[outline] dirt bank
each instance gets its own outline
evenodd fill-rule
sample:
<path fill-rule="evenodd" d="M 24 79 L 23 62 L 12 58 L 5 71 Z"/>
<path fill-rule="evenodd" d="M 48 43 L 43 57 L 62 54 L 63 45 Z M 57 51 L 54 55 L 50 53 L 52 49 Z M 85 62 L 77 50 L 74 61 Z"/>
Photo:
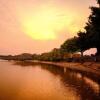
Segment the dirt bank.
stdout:
<path fill-rule="evenodd" d="M 75 63 L 69 62 L 71 63 L 67 62 L 54 62 L 40 61 L 32 61 L 35 62 L 44 64 L 48 64 L 55 65 L 57 66 L 66 68 L 79 71 L 84 71 L 88 73 L 93 73 L 95 76 L 95 74 L 100 76 L 100 63 L 90 62 L 79 63 Z"/>

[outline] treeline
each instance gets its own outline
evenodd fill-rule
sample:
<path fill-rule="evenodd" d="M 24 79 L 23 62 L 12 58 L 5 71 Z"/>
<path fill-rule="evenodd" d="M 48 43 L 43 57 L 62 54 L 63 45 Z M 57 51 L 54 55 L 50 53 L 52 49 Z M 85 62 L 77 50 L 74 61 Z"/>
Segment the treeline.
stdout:
<path fill-rule="evenodd" d="M 84 51 L 89 49 L 92 48 L 96 48 L 97 50 L 96 56 L 100 56 L 100 0 L 97 0 L 97 2 L 99 6 L 97 7 L 90 7 L 91 11 L 91 13 L 89 17 L 88 18 L 88 23 L 87 21 L 85 28 L 84 26 L 84 31 L 80 31 L 76 34 L 78 35 L 74 37 L 65 41 L 61 46 L 62 51 L 65 52 L 75 53 L 76 52 L 81 52 L 81 56 L 83 56 Z"/>
<path fill-rule="evenodd" d="M 11 55 L 7 55 L 7 56 L 2 55 L 1 54 L 0 59 L 7 60 L 23 61 L 31 60 L 34 61 L 32 60 L 45 61 L 53 61 L 57 62 L 60 61 L 75 62 L 79 62 L 83 61 L 84 58 L 84 61 L 95 61 L 95 59 L 94 55 L 90 56 L 83 56 L 85 57 L 81 58 L 80 54 L 77 53 L 72 55 L 71 53 L 67 53 L 66 51 L 66 53 L 61 51 L 61 49 L 54 48 L 52 51 L 46 53 L 38 54 L 33 54 L 25 53 L 18 55 L 13 55 L 15 56 Z"/>
<path fill-rule="evenodd" d="M 58 61 L 62 60 L 73 61 L 77 61 L 75 60 L 82 61 L 84 60 L 85 61 L 91 60 L 90 61 L 94 60 L 92 61 L 100 61 L 100 5 L 100 0 L 96 0 L 98 5 L 99 5 L 98 7 L 90 7 L 91 11 L 91 13 L 89 17 L 88 18 L 88 23 L 87 21 L 85 28 L 84 26 L 84 31 L 81 31 L 77 32 L 77 36 L 74 37 L 66 40 L 60 47 L 61 48 L 57 49 L 56 48 L 54 49 L 50 52 L 41 54 L 39 57 L 40 57 L 40 60 Z M 95 48 L 97 49 L 97 53 L 95 55 L 89 56 L 84 56 L 83 58 L 83 53 L 87 50 L 91 48 Z M 77 54 L 74 53 L 78 53 L 79 51 L 81 54 L 81 56 Z M 73 57 L 75 56 L 73 55 L 78 55 L 78 57 Z M 71 56 L 72 54 L 73 56 Z"/>
<path fill-rule="evenodd" d="M 25 53 L 18 55 L 8 55 L 6 56 L 2 55 L 1 54 L 0 59 L 7 60 L 15 60 L 19 61 L 32 60 L 48 61 L 72 61 L 72 54 L 70 53 L 65 52 L 67 53 L 65 53 L 60 50 L 61 49 L 54 48 L 52 51 L 40 54 L 33 54 Z M 78 58 L 80 57 L 80 54 L 74 54 L 73 57 L 77 59 Z"/>
<path fill-rule="evenodd" d="M 7 60 L 18 60 L 22 61 L 27 60 L 32 60 L 33 59 L 33 55 L 28 53 L 22 53 L 24 54 L 16 55 L 0 55 L 0 59 Z"/>

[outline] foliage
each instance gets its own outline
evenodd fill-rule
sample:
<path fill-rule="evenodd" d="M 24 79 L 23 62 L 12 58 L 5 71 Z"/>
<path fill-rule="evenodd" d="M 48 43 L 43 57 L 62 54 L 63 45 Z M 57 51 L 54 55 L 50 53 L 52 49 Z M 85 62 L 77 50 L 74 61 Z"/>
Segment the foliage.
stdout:
<path fill-rule="evenodd" d="M 79 48 L 77 45 L 77 39 L 79 38 L 75 37 L 70 39 L 69 39 L 64 42 L 61 46 L 61 50 L 64 52 L 73 53 L 81 50 Z"/>
<path fill-rule="evenodd" d="M 62 55 L 60 51 L 60 49 L 54 48 L 53 50 L 47 53 L 43 53 L 40 55 L 40 59 L 38 60 L 49 61 L 60 61 L 62 59 Z"/>
<path fill-rule="evenodd" d="M 82 32 L 80 31 L 76 34 L 78 35 L 77 39 L 77 43 L 75 44 L 79 47 L 80 51 L 80 52 L 84 52 L 85 50 L 89 49 L 89 44 L 90 44 L 87 37 L 85 32 Z"/>
<path fill-rule="evenodd" d="M 85 27 L 86 31 L 86 35 L 88 39 L 89 43 L 90 42 L 89 46 L 92 48 L 93 47 L 97 48 L 97 55 L 100 55 L 100 7 L 91 7 L 91 11 L 92 11 L 90 16 L 89 17 L 87 24 Z M 100 0 L 97 1 L 100 3 Z"/>
<path fill-rule="evenodd" d="M 100 0 L 97 0 L 97 2 L 100 6 Z"/>
<path fill-rule="evenodd" d="M 82 53 L 86 50 L 90 48 L 97 48 L 97 55 L 100 55 L 100 0 L 97 0 L 97 2 L 99 5 L 99 7 L 91 7 L 91 13 L 89 17 L 87 24 L 86 22 L 85 30 L 86 31 L 82 32 L 81 31 L 77 33 L 77 37 L 72 38 L 67 40 L 61 45 L 61 50 L 62 48 L 63 52 L 68 52 L 73 53 L 79 51 Z"/>

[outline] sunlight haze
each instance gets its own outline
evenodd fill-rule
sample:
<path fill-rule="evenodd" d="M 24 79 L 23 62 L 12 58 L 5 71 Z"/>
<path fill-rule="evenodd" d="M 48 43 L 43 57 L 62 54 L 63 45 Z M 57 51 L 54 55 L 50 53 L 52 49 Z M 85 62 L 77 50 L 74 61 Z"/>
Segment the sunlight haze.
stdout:
<path fill-rule="evenodd" d="M 83 30 L 84 27 L 88 17 L 90 13 L 90 11 L 89 7 L 96 4 L 96 1 L 94 0 L 0 0 L 0 42 L 1 40 L 0 47 L 0 54 L 17 54 L 25 52 L 34 53 L 40 53 L 44 52 L 49 51 L 56 47 L 57 48 L 67 39 L 76 35 L 79 30 Z"/>

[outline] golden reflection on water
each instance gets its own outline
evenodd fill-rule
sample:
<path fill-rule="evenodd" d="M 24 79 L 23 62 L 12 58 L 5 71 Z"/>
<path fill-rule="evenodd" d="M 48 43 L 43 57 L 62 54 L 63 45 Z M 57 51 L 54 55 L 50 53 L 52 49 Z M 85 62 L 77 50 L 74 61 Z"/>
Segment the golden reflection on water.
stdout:
<path fill-rule="evenodd" d="M 76 94 L 75 96 L 75 91 L 71 90 L 70 87 L 66 91 L 61 83 L 61 78 L 58 74 L 58 76 L 56 76 L 48 71 L 41 68 L 40 65 L 36 65 L 32 67 L 33 66 L 25 67 L 15 66 L 8 63 L 9 62 L 4 63 L 0 62 L 1 63 L 0 68 L 1 75 L 0 76 L 0 100 L 32 100 L 76 100 L 76 99 L 78 100 L 79 96 L 78 98 Z"/>
<path fill-rule="evenodd" d="M 87 97 L 83 98 L 84 94 L 81 94 L 86 92 L 84 88 L 86 84 L 81 80 L 81 76 L 79 80 L 79 76 L 77 79 L 77 75 L 74 74 L 76 73 L 72 73 L 68 71 L 65 73 L 64 74 L 63 69 L 57 68 L 53 66 L 42 65 L 36 64 L 32 65 L 28 65 L 25 67 L 24 68 L 25 64 L 15 64 L 15 65 L 10 62 L 0 62 L 0 100 L 91 100 L 87 94 Z M 94 96 L 95 98 L 95 95 Z"/>
<path fill-rule="evenodd" d="M 83 79 L 85 80 L 88 85 L 89 83 L 89 85 L 94 91 L 94 93 L 95 91 L 98 95 L 100 91 L 100 85 L 95 82 L 92 80 L 86 77 Z"/>

